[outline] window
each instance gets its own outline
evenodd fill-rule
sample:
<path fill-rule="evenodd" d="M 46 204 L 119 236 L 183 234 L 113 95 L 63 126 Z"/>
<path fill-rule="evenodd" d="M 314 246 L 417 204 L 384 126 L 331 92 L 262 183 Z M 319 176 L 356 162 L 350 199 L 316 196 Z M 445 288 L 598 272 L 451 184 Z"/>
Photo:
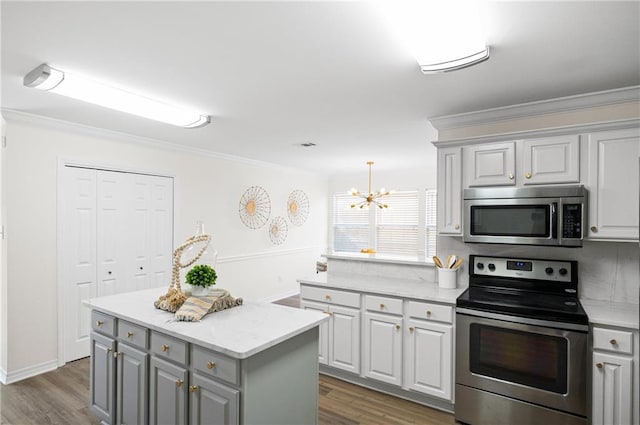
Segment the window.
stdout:
<path fill-rule="evenodd" d="M 384 202 L 389 205 L 388 209 L 371 208 L 367 209 L 351 209 L 354 199 L 350 194 L 336 193 L 333 198 L 333 252 L 359 252 L 364 248 L 374 248 L 377 253 L 410 256 L 424 255 L 429 258 L 436 254 L 436 190 L 416 191 L 408 191 L 397 191 L 384 198 Z M 421 204 L 426 206 L 421 209 Z"/>

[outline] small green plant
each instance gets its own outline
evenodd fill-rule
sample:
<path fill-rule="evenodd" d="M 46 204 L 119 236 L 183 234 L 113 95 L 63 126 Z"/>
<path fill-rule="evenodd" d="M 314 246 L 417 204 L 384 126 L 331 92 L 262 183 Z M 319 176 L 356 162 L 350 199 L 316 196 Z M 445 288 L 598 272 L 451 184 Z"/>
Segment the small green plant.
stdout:
<path fill-rule="evenodd" d="M 207 287 L 215 284 L 217 277 L 215 270 L 209 265 L 195 265 L 186 275 L 186 282 L 191 285 L 196 286 Z"/>

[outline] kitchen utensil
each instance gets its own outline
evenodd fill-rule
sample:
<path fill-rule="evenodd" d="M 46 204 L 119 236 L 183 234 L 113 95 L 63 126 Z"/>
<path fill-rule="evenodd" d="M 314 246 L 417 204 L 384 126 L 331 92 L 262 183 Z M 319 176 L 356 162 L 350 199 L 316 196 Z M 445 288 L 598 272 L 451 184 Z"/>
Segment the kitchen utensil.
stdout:
<path fill-rule="evenodd" d="M 441 261 L 437 256 L 433 256 L 432 258 L 434 262 L 438 268 L 443 268 L 443 265 Z"/>
<path fill-rule="evenodd" d="M 445 268 L 450 268 L 450 263 L 452 255 L 450 254 L 448 255 L 447 255 L 444 265 Z"/>
<path fill-rule="evenodd" d="M 451 268 L 454 269 L 456 269 L 460 267 L 463 262 L 463 258 L 461 257 L 457 257 L 457 259 Z"/>
<path fill-rule="evenodd" d="M 451 255 L 447 263 L 447 268 L 451 269 L 457 260 L 458 259 L 457 255 Z"/>

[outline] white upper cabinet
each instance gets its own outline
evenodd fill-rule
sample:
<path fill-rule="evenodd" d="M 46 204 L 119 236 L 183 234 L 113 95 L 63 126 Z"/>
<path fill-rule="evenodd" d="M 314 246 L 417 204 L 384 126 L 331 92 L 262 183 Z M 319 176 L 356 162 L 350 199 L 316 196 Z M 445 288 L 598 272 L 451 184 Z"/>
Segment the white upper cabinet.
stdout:
<path fill-rule="evenodd" d="M 438 234 L 458 235 L 462 235 L 462 203 L 462 150 L 459 146 L 450 148 L 442 148 L 438 149 L 438 159 L 437 222 Z"/>
<path fill-rule="evenodd" d="M 506 186 L 515 185 L 515 142 L 507 142 L 505 143 L 495 143 L 469 146 L 463 148 L 463 161 L 465 169 L 465 187 L 490 186 Z"/>
<path fill-rule="evenodd" d="M 530 139 L 518 142 L 522 150 L 522 154 L 518 155 L 522 160 L 518 168 L 517 181 L 525 185 L 571 183 L 580 183 L 580 137 L 576 135 L 563 136 L 537 139 Z"/>
<path fill-rule="evenodd" d="M 638 240 L 639 194 L 639 183 L 640 129 L 636 128 L 598 132 L 588 134 L 589 164 L 589 175 L 588 179 L 589 197 L 589 225 L 588 238 L 593 239 Z"/>

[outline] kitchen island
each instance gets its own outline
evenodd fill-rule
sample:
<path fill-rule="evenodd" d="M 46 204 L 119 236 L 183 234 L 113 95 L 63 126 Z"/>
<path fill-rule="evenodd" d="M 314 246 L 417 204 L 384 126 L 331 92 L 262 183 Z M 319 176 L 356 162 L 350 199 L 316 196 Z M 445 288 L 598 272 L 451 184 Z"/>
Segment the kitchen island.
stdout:
<path fill-rule="evenodd" d="M 91 335 L 90 408 L 105 424 L 187 424 L 317 424 L 318 377 L 318 326 L 328 318 L 324 314 L 271 304 L 251 303 L 207 315 L 199 322 L 180 322 L 175 320 L 174 314 L 155 309 L 153 303 L 165 290 L 152 289 L 86 300 L 85 305 L 91 309 L 92 331 Z"/>

